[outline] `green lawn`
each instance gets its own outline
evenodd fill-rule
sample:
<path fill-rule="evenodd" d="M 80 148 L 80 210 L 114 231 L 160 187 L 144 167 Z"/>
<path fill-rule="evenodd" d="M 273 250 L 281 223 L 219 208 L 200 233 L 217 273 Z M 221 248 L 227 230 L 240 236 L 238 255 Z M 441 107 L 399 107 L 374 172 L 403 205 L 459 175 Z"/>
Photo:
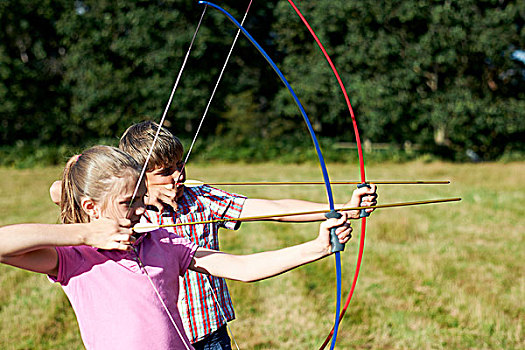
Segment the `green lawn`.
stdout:
<path fill-rule="evenodd" d="M 368 219 L 366 246 L 361 274 L 353 300 L 340 328 L 338 349 L 525 349 L 524 325 L 525 321 L 525 205 L 525 163 L 498 163 L 462 164 L 413 162 L 404 164 L 370 164 L 367 168 L 368 179 L 452 180 L 451 185 L 401 186 L 381 186 L 378 191 L 380 204 L 395 202 L 461 196 L 463 201 L 455 203 L 378 210 Z M 251 284 L 229 282 L 238 318 L 230 324 L 241 349 L 317 349 L 333 323 L 335 283 L 333 258 L 328 258 L 272 279 Z M 49 283 L 45 277 L 0 265 L 0 349 L 69 349 L 82 347 L 74 315 L 60 287 Z M 0 225 L 24 222 L 56 223 L 59 215 L 58 208 L 50 202 L 47 190 L 52 181 L 60 177 L 60 168 L 41 168 L 22 170 L 0 168 Z M 319 224 L 244 223 L 239 231 L 222 231 L 222 250 L 237 253 L 245 253 L 278 248 L 314 237 Z M 203 180 L 318 180 L 321 174 L 317 165 L 284 165 L 271 163 L 253 164 L 188 164 L 188 178 Z M 228 187 L 224 189 L 243 193 L 254 198 L 295 198 L 326 202 L 326 196 L 321 186 L 295 187 Z M 342 255 L 344 293 L 346 298 L 354 271 L 360 229 L 357 221 L 354 225 L 354 237 Z M 331 164 L 329 170 L 333 180 L 357 180 L 359 170 L 353 165 Z M 338 185 L 334 190 L 335 200 L 340 203 L 349 198 L 352 188 Z"/>

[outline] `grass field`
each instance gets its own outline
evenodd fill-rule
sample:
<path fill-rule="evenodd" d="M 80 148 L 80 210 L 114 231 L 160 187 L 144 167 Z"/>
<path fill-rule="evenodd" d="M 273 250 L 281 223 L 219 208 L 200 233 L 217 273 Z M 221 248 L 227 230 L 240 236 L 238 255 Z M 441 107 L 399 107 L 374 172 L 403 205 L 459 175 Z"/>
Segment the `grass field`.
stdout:
<path fill-rule="evenodd" d="M 404 164 L 372 164 L 367 167 L 367 178 L 374 179 L 452 180 L 451 185 L 403 186 L 381 186 L 378 191 L 380 204 L 402 201 L 461 196 L 463 200 L 457 203 L 379 210 L 368 219 L 366 246 L 361 274 L 353 300 L 340 328 L 338 349 L 524 349 L 525 297 L 525 163 L 497 163 L 461 164 L 412 162 Z M 238 318 L 230 324 L 241 349 L 316 349 L 332 326 L 334 306 L 334 263 L 331 257 L 272 279 L 251 284 L 229 282 Z M 73 349 L 82 348 L 75 317 L 59 286 L 49 283 L 45 277 L 6 266 L 0 266 L 0 349 Z M 52 181 L 60 176 L 60 168 L 43 168 L 20 170 L 0 168 L 0 225 L 27 222 L 55 223 L 58 219 L 58 209 L 50 202 L 47 190 Z M 314 237 L 317 233 L 318 224 L 245 223 L 239 231 L 222 231 L 222 250 L 237 253 L 245 253 L 278 248 Z M 254 165 L 234 164 L 190 165 L 189 178 L 204 180 L 319 180 L 320 173 L 317 165 L 284 165 L 266 163 Z M 278 187 L 225 188 L 256 198 L 295 198 L 319 201 L 327 200 L 322 187 L 296 187 Z M 357 221 L 354 225 L 354 237 L 342 256 L 344 293 L 346 298 L 354 270 L 360 229 Z M 358 179 L 358 170 L 355 166 L 334 164 L 328 166 L 333 180 Z M 339 186 L 333 191 L 339 204 L 349 198 L 352 188 Z"/>

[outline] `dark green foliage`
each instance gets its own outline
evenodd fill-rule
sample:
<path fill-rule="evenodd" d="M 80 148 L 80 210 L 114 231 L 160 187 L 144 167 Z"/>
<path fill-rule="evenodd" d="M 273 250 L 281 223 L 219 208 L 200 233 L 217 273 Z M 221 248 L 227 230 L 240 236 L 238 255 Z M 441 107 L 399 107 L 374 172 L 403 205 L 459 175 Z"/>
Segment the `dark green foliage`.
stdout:
<path fill-rule="evenodd" d="M 525 3 L 518 1 L 427 1 L 419 0 L 388 2 L 364 1 L 303 1 L 298 4 L 331 55 L 349 92 L 363 140 L 390 144 L 394 150 L 407 144 L 418 145 L 415 151 L 455 160 L 474 159 L 474 153 L 484 160 L 511 159 L 524 152 L 525 124 L 525 64 L 510 57 L 515 50 L 525 50 Z M 107 139 L 114 143 L 128 125 L 147 119 L 159 121 L 203 8 L 194 1 L 54 1 L 2 0 L 0 4 L 0 151 L 4 164 L 15 162 L 17 155 L 29 162 L 57 162 L 68 147 L 77 148 Z M 203 159 L 261 160 L 275 157 L 298 160 L 316 156 L 308 152 L 311 142 L 295 104 L 273 71 L 250 43 L 241 35 L 201 132 L 202 141 L 194 151 Z M 298 94 L 318 134 L 331 143 L 354 140 L 350 117 L 338 85 L 320 51 L 287 1 L 254 3 L 245 26 L 278 64 Z M 194 134 L 236 31 L 224 15 L 209 7 L 167 118 L 167 124 L 176 135 L 189 141 Z M 248 3 L 222 2 L 222 6 L 240 20 Z"/>
<path fill-rule="evenodd" d="M 55 126 L 66 123 L 70 94 L 63 84 L 64 71 L 62 61 L 65 51 L 60 45 L 61 38 L 55 27 L 55 21 L 64 11 L 63 2 L 47 0 L 37 2 L 28 0 L 0 1 L 0 145 L 13 144 L 18 140 L 38 140 L 44 143 L 56 144 L 56 139 L 61 135 Z"/>
<path fill-rule="evenodd" d="M 312 18 L 311 25 L 320 29 L 318 33 L 326 46 L 332 48 L 335 63 L 348 86 L 363 136 L 375 142 L 389 142 L 400 145 L 407 141 L 421 145 L 426 151 L 461 160 L 469 148 L 485 159 L 497 159 L 504 151 L 523 149 L 525 113 L 525 65 L 511 60 L 510 55 L 516 48 L 525 48 L 525 4 L 518 1 L 405 1 L 389 2 L 367 1 L 335 1 L 310 3 L 302 9 Z M 350 128 L 350 118 L 337 91 L 330 92 L 328 86 L 335 86 L 334 80 L 325 83 L 323 77 L 329 76 L 328 69 L 321 73 L 318 49 L 304 32 L 298 19 L 290 21 L 286 2 L 280 2 L 280 21 L 275 25 L 281 49 L 295 47 L 294 54 L 286 57 L 284 67 L 293 73 L 293 81 L 300 81 L 305 88 L 302 94 L 305 104 L 315 104 L 317 109 L 324 111 L 322 122 L 329 126 L 344 116 L 345 128 Z M 320 83 L 325 87 L 322 94 L 311 87 Z M 301 60 L 309 65 L 297 68 Z M 309 62 L 317 62 L 312 70 Z M 338 98 L 340 102 L 333 104 L 333 98 Z"/>

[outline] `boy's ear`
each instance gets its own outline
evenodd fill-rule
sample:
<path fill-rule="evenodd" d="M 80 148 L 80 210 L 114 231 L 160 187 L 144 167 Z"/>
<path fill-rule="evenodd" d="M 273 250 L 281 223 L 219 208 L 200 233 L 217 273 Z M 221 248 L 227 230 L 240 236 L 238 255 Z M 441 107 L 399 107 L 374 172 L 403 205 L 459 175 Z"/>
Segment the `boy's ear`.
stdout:
<path fill-rule="evenodd" d="M 84 211 L 92 218 L 96 219 L 100 218 L 100 211 L 99 207 L 92 199 L 86 198 L 81 201 L 81 206 Z"/>

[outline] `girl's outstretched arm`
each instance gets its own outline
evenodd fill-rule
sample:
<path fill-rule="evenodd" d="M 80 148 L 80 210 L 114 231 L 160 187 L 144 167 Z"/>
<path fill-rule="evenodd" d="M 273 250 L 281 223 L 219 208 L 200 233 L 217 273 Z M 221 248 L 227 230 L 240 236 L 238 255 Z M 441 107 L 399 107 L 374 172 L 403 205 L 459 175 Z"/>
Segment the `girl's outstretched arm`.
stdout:
<path fill-rule="evenodd" d="M 80 224 L 22 224 L 0 227 L 0 262 L 28 270 L 56 276 L 58 259 L 54 246 L 66 246 L 89 245 L 105 249 L 113 249 L 130 250 L 129 245 L 133 239 L 131 236 L 132 232 L 129 228 L 130 224 L 129 220 L 116 221 L 108 219 L 100 219 L 90 223 Z"/>
<path fill-rule="evenodd" d="M 298 245 L 274 251 L 270 251 L 247 255 L 234 255 L 212 250 L 201 248 L 198 249 L 190 265 L 190 269 L 198 272 L 205 273 L 220 277 L 247 282 L 251 282 L 265 279 L 280 274 L 297 267 L 320 259 L 331 254 L 330 251 L 329 232 L 331 227 L 337 227 L 337 233 L 341 243 L 345 243 L 349 240 L 352 229 L 347 222 L 347 217 L 345 214 L 339 219 L 330 219 L 321 223 L 319 236 L 314 240 Z"/>

